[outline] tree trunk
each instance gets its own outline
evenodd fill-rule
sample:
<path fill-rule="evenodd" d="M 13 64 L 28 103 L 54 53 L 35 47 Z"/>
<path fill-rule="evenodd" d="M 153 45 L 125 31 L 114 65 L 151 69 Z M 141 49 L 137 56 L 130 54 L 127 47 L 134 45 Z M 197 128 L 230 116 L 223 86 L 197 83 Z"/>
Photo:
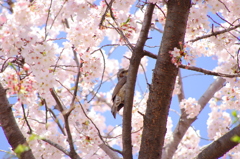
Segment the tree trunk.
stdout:
<path fill-rule="evenodd" d="M 164 143 L 164 139 L 166 131 L 166 126 L 167 118 L 172 97 L 172 93 L 174 88 L 176 77 L 178 73 L 178 68 L 171 62 L 171 58 L 169 52 L 175 48 L 173 47 L 180 47 L 179 42 L 184 42 L 184 38 L 186 30 L 188 16 L 190 8 L 191 2 L 190 0 L 169 0 L 167 6 L 167 17 L 160 49 L 155 67 L 153 74 L 152 84 L 150 88 L 149 98 L 147 102 L 147 107 L 146 112 L 144 118 L 144 125 L 141 144 L 139 156 L 139 159 L 153 158 L 156 159 L 161 157 L 161 150 Z"/>
<path fill-rule="evenodd" d="M 0 122 L 3 129 L 5 135 L 7 139 L 13 150 L 20 144 L 28 146 L 28 145 L 25 138 L 19 128 L 16 122 L 10 105 L 6 96 L 6 91 L 0 83 Z M 29 150 L 22 153 L 21 152 L 20 158 L 23 159 L 33 159 L 35 158 L 32 153 L 31 149 L 29 149 Z"/>

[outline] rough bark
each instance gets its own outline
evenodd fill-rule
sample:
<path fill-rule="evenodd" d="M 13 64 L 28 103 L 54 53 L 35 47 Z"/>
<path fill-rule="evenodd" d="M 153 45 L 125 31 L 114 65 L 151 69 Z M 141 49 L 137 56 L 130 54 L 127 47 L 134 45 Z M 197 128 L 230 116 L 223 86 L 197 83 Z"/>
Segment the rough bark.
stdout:
<path fill-rule="evenodd" d="M 123 121 L 122 139 L 123 143 L 123 155 L 124 159 L 131 159 L 132 157 L 132 148 L 131 133 L 132 113 L 132 109 L 134 93 L 136 80 L 137 73 L 141 59 L 144 55 L 143 48 L 147 39 L 148 39 L 148 33 L 151 25 L 151 21 L 154 8 L 155 4 L 148 4 L 144 17 L 144 18 L 141 31 L 137 42 L 132 54 L 132 56 L 130 60 L 130 64 L 128 72 L 126 87 L 125 100 L 124 104 Z"/>
<path fill-rule="evenodd" d="M 171 103 L 172 95 L 177 74 L 178 74 L 178 68 L 171 62 L 171 58 L 168 51 L 173 50 L 174 46 L 179 48 L 179 42 L 184 42 L 184 37 L 185 35 L 188 16 L 191 2 L 190 0 L 169 0 L 167 6 L 167 16 L 166 23 L 160 49 L 155 67 L 153 74 L 152 84 L 150 89 L 149 98 L 147 102 L 147 107 L 146 112 L 144 118 L 144 125 L 141 144 L 139 156 L 139 159 L 153 158 L 156 159 L 161 157 L 161 151 L 164 143 L 164 139 L 166 131 L 166 125 L 169 108 Z"/>
<path fill-rule="evenodd" d="M 28 145 L 25 138 L 21 132 L 15 120 L 14 116 L 12 112 L 12 109 L 10 105 L 6 96 L 6 91 L 0 83 L 0 122 L 5 135 L 7 139 L 13 150 L 20 144 L 28 146 L 26 145 Z M 29 150 L 22 153 L 21 152 L 20 158 L 23 159 L 33 159 L 35 158 L 32 153 L 31 149 L 29 149 Z"/>
<path fill-rule="evenodd" d="M 231 149 L 238 145 L 240 143 L 232 141 L 231 138 L 235 136 L 235 135 L 240 136 L 240 125 L 239 125 L 221 137 L 217 140 L 212 143 L 208 146 L 200 153 L 198 155 L 195 159 L 216 159 L 221 157 L 227 152 Z"/>

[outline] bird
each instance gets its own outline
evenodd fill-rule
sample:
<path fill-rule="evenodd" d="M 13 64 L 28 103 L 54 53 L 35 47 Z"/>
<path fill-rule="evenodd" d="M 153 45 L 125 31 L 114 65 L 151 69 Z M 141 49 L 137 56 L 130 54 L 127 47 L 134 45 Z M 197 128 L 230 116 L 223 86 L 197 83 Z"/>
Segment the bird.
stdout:
<path fill-rule="evenodd" d="M 116 115 L 119 110 L 124 106 L 124 102 L 125 94 L 126 84 L 128 71 L 129 70 L 121 68 L 123 69 L 119 69 L 118 74 L 117 72 L 117 76 L 118 82 L 113 91 L 112 98 L 113 106 L 112 104 L 111 111 L 112 113 L 114 118 L 116 118 Z"/>

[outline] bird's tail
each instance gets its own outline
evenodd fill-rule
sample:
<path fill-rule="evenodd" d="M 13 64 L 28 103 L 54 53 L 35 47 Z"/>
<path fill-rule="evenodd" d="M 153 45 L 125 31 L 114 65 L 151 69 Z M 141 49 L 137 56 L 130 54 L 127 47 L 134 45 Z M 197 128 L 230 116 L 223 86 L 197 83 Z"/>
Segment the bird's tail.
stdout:
<path fill-rule="evenodd" d="M 111 109 L 111 111 L 113 115 L 114 119 L 115 117 L 116 119 L 117 107 L 113 105 Z"/>
<path fill-rule="evenodd" d="M 116 115 L 119 109 L 118 108 L 118 107 L 121 103 L 121 97 L 117 96 L 116 96 L 114 100 L 113 105 L 111 109 L 111 111 L 113 115 L 114 118 L 116 118 Z"/>

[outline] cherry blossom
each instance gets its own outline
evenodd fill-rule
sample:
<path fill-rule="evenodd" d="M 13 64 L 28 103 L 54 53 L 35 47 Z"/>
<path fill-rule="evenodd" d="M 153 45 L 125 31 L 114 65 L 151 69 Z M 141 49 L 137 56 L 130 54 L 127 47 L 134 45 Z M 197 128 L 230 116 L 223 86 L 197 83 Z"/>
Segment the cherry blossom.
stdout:
<path fill-rule="evenodd" d="M 113 89 L 117 82 L 116 74 L 120 68 L 128 69 L 133 48 L 135 47 L 143 25 L 143 18 L 146 11 L 146 4 L 142 2 L 122 0 L 112 1 L 108 0 L 98 1 L 91 0 L 85 1 L 70 0 L 60 1 L 53 0 L 49 1 L 40 0 L 36 1 L 16 0 L 11 7 L 1 1 L 0 22 L 0 82 L 7 90 L 7 98 L 16 101 L 12 106 L 13 112 L 19 127 L 27 140 L 35 158 L 65 158 L 70 157 L 55 146 L 51 145 L 52 141 L 67 151 L 71 149 L 71 137 L 74 149 L 81 158 L 99 158 L 106 159 L 110 157 L 100 145 L 122 148 L 122 124 L 109 124 L 112 119 L 108 116 L 112 102 L 112 95 Z M 177 41 L 178 46 L 168 50 L 171 61 L 177 68 L 181 65 L 195 66 L 198 58 L 203 57 L 211 57 L 217 61 L 217 66 L 211 70 L 215 72 L 230 75 L 235 75 L 239 72 L 239 27 L 232 28 L 239 25 L 240 1 L 229 0 L 224 2 L 212 0 L 203 1 L 193 0 L 188 19 L 186 32 L 185 41 Z M 224 76 L 225 84 L 216 92 L 208 104 L 211 110 L 206 118 L 208 138 L 213 141 L 218 139 L 230 130 L 233 122 L 229 112 L 233 110 L 239 111 L 240 87 L 239 77 L 229 78 Z M 145 113 L 151 85 L 147 80 L 151 80 L 151 62 L 148 56 L 143 56 L 137 74 L 147 74 L 144 84 L 148 86 L 142 90 L 143 82 L 140 78 L 140 86 L 136 88 L 134 97 L 132 113 L 132 140 L 133 154 L 138 155 L 140 149 Z M 200 140 L 200 131 L 189 127 L 178 145 L 172 158 L 192 158 L 201 151 Z M 159 41 L 166 23 L 167 1 L 155 0 L 150 0 L 146 2 L 156 4 L 147 40 Z M 179 104 L 181 111 L 187 114 L 187 119 L 191 120 L 198 116 L 202 109 L 198 101 L 194 97 L 182 98 Z M 172 117 L 168 115 L 164 147 L 169 146 L 174 139 L 173 129 L 177 123 Z M 180 76 L 177 76 L 172 96 L 180 95 L 183 87 L 179 81 Z M 226 154 L 234 158 L 240 158 L 239 145 Z M 142 49 L 147 50 L 156 47 L 150 43 Z M 156 32 L 159 34 L 159 39 L 151 39 Z M 122 116 L 124 108 L 119 113 L 118 119 Z M 153 54 L 158 54 L 154 49 Z M 31 140 L 32 136 L 36 137 Z"/>

